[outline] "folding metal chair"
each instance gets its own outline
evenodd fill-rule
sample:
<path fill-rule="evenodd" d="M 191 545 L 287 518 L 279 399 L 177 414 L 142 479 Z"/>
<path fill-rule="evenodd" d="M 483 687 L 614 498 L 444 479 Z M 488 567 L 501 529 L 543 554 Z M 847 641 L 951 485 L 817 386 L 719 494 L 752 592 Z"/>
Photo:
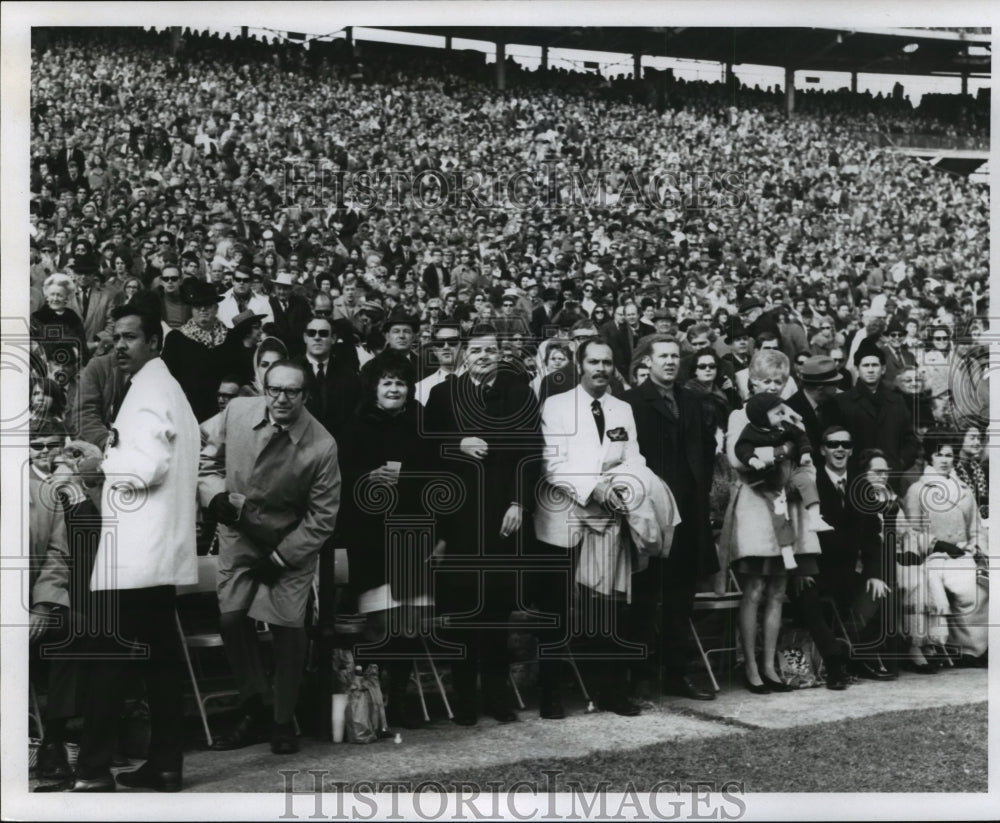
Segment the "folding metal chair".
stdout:
<path fill-rule="evenodd" d="M 737 610 L 743 595 L 733 571 L 729 569 L 727 579 L 728 584 L 726 592 L 720 595 L 713 592 L 700 592 L 696 594 L 693 606 L 693 612 L 708 612 Z M 736 651 L 738 647 L 735 632 L 733 645 L 707 647 L 697 629 L 692 615 L 689 619 L 689 625 L 702 661 L 715 692 L 720 692 L 721 688 L 712 669 L 710 655 Z"/>

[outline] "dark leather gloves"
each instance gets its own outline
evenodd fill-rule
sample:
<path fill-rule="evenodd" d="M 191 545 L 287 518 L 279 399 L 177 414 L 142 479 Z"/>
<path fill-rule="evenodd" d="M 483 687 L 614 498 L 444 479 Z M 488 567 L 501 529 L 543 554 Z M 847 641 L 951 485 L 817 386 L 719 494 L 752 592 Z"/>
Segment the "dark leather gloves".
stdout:
<path fill-rule="evenodd" d="M 248 571 L 249 577 L 255 581 L 264 585 L 271 586 L 278 580 L 284 570 L 285 569 L 274 560 L 271 554 L 257 560 L 250 567 Z"/>
<path fill-rule="evenodd" d="M 933 545 L 933 551 L 947 553 L 950 557 L 955 558 L 960 557 L 966 554 L 966 552 L 955 544 L 948 541 L 938 540 Z"/>
<path fill-rule="evenodd" d="M 213 497 L 209 505 L 209 509 L 213 512 L 217 522 L 232 526 L 238 522 L 239 518 L 239 510 L 229 500 L 229 496 L 227 492 L 221 492 Z"/>

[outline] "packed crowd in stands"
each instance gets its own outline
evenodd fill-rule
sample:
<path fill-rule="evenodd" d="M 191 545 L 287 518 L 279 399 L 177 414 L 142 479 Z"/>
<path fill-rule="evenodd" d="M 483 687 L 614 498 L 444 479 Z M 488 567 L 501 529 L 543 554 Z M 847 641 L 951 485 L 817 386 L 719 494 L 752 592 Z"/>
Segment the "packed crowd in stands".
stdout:
<path fill-rule="evenodd" d="M 866 130 L 970 137 L 988 134 L 988 111 L 971 99 L 922 103 L 848 92 L 797 94 L 797 115 L 785 118 L 781 92 L 671 79 L 660 87 L 585 73 L 510 69 L 504 93 L 491 87 L 491 67 L 468 56 L 362 44 L 360 63 L 343 50 L 185 33 L 108 29 L 36 31 L 31 78 L 31 494 L 59 498 L 61 523 L 32 524 L 32 550 L 50 559 L 33 586 L 32 638 L 50 637 L 53 614 L 85 608 L 96 543 L 71 536 L 91 528 L 118 452 L 142 450 L 146 492 L 163 479 L 129 425 L 167 426 L 129 390 L 134 377 L 162 360 L 200 427 L 196 551 L 219 554 L 221 627 L 246 716 L 216 747 L 239 748 L 270 736 L 275 753 L 298 750 L 291 724 L 305 655 L 306 607 L 317 567 L 321 594 L 331 548 L 348 548 L 352 608 L 366 616 L 369 641 L 390 642 L 396 613 L 430 626 L 429 616 L 481 613 L 495 629 L 445 623 L 441 636 L 470 644 L 469 658 L 452 666 L 456 723 L 475 724 L 480 706 L 503 723 L 517 718 L 507 686 L 507 623 L 518 600 L 511 566 L 490 567 L 481 595 L 457 555 L 570 557 L 571 592 L 548 572 L 525 573 L 528 603 L 566 618 L 572 600 L 602 614 L 603 637 L 559 638 L 538 629 L 539 642 L 579 641 L 604 650 L 620 630 L 647 650 L 628 666 L 597 660 L 583 667 L 599 708 L 633 716 L 653 691 L 711 700 L 690 666 L 688 622 L 695 593 L 739 584 L 742 679 L 752 693 L 791 690 L 774 664 L 784 611 L 807 627 L 824 661 L 827 687 L 844 690 L 854 679 L 895 680 L 901 664 L 918 673 L 986 662 L 989 188 L 859 139 Z M 437 502 L 435 539 L 407 560 L 394 561 L 370 484 L 391 484 L 401 514 L 425 513 L 435 477 L 460 483 L 460 503 Z M 39 775 L 66 778 L 61 746 L 68 720 L 94 707 L 54 683 L 66 673 L 53 667 Z M 563 658 L 540 662 L 540 716 L 562 718 Z M 272 686 L 245 641 L 251 618 L 274 628 L 276 676 Z M 76 790 L 110 790 L 92 721 Z M 420 724 L 406 708 L 407 665 L 388 664 L 390 722 Z M 179 788 L 179 752 L 171 752 L 125 786 Z M 193 583 L 186 560 L 160 575 L 121 588 Z M 261 420 L 292 436 L 276 455 L 254 438 Z M 821 598 L 833 598 L 850 632 L 839 638 Z M 587 526 L 567 532 L 567 509 Z M 645 491 L 629 497 L 629 477 Z"/>

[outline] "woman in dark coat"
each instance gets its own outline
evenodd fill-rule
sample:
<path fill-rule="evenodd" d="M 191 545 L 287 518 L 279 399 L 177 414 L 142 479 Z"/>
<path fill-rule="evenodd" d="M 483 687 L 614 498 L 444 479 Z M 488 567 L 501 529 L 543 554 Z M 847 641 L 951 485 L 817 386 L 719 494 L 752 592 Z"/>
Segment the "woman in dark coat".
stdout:
<path fill-rule="evenodd" d="M 39 341 L 50 362 L 59 361 L 67 347 L 75 351 L 75 359 L 81 366 L 86 364 L 89 357 L 84 326 L 81 318 L 69 305 L 69 300 L 75 289 L 71 278 L 66 275 L 57 273 L 49 276 L 43 283 L 43 292 L 47 303 L 31 314 L 32 337 Z"/>
<path fill-rule="evenodd" d="M 429 565 L 432 531 L 393 523 L 401 518 L 427 515 L 420 498 L 427 485 L 429 464 L 427 448 L 418 428 L 414 394 L 415 372 L 412 364 L 401 353 L 389 349 L 374 357 L 363 374 L 362 399 L 357 412 L 338 439 L 342 490 L 336 542 L 348 548 L 350 582 L 358 597 L 358 611 L 367 616 L 366 633 L 371 644 L 393 650 L 393 658 L 404 650 L 397 642 L 401 636 L 413 636 L 432 605 L 430 597 Z M 420 724 L 423 718 L 402 711 L 403 698 L 409 677 L 410 660 L 391 660 L 388 665 L 390 676 L 389 708 L 391 724 L 412 728 Z"/>

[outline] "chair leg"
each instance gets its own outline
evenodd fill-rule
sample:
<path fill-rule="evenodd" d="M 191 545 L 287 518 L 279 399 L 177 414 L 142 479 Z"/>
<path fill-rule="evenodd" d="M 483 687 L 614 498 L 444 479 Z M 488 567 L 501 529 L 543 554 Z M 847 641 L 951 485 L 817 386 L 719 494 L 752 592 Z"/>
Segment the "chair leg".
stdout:
<path fill-rule="evenodd" d="M 693 619 L 689 617 L 689 625 L 697 647 L 698 651 L 709 677 L 714 690 L 717 693 L 722 690 L 714 674 L 709 657 L 706 652 L 694 625 Z"/>
<path fill-rule="evenodd" d="M 446 693 L 429 649 L 426 640 L 422 635 L 421 639 L 431 670 L 444 704 L 448 718 L 453 720 L 454 716 L 447 698 Z"/>
<path fill-rule="evenodd" d="M 574 657 L 568 647 L 567 648 L 568 662 L 572 669 L 584 699 L 591 703 L 592 697 L 588 691 L 580 672 Z"/>
<path fill-rule="evenodd" d="M 425 722 L 430 722 L 430 719 L 428 711 L 421 679 L 421 675 L 415 659 L 413 661 L 413 672 L 417 687 L 419 697 Z"/>
<path fill-rule="evenodd" d="M 34 722 L 37 728 L 40 739 L 44 739 L 45 734 L 43 721 L 37 694 L 33 683 L 29 681 L 29 697 L 30 703 L 29 716 Z"/>
<path fill-rule="evenodd" d="M 192 684 L 194 695 L 205 734 L 207 744 L 210 749 L 213 744 L 213 739 L 208 722 L 205 707 L 206 698 L 202 697 L 193 667 L 192 662 L 179 616 L 175 610 L 175 620 L 181 647 L 190 679 Z"/>
<path fill-rule="evenodd" d="M 512 671 L 508 671 L 508 679 L 513 691 L 520 710 L 524 710 L 526 707 L 517 685 Z"/>

